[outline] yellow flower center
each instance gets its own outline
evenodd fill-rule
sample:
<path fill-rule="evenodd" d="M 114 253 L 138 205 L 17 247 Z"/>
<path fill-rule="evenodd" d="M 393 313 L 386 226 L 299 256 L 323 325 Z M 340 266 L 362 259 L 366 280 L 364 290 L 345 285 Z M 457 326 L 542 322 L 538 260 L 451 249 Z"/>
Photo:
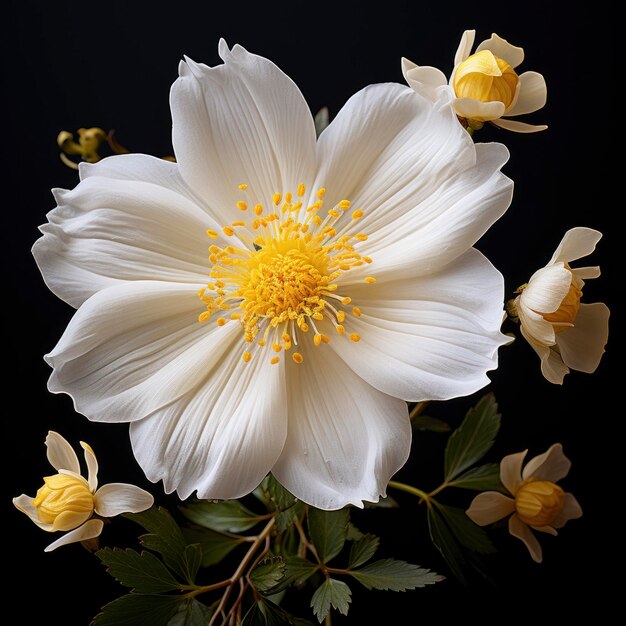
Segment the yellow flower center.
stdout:
<path fill-rule="evenodd" d="M 577 316 L 580 306 L 580 301 L 582 294 L 582 290 L 578 287 L 577 282 L 573 274 L 569 290 L 562 301 L 559 307 L 555 312 L 542 315 L 545 320 L 554 324 L 554 329 L 556 333 L 562 332 L 573 325 Z M 566 264 L 566 267 L 569 271 L 569 267 Z"/>
<path fill-rule="evenodd" d="M 207 322 L 215 313 L 229 311 L 228 316 L 219 316 L 215 322 L 221 326 L 235 319 L 241 324 L 245 341 L 248 345 L 243 354 L 244 361 L 249 362 L 258 348 L 270 344 L 274 353 L 269 362 L 274 365 L 280 361 L 279 352 L 295 349 L 291 356 L 295 363 L 302 363 L 304 359 L 297 349 L 299 336 L 311 332 L 315 346 L 330 342 L 330 338 L 319 330 L 315 322 L 330 321 L 339 335 L 344 335 L 356 343 L 360 340 L 359 334 L 347 332 L 346 315 L 361 316 L 361 309 L 355 305 L 347 308 L 353 301 L 348 295 L 338 293 L 340 276 L 351 269 L 371 263 L 372 259 L 359 253 L 356 246 L 369 238 L 363 233 L 337 235 L 337 226 L 342 228 L 359 220 L 364 214 L 360 209 L 350 211 L 351 201 L 343 200 L 327 211 L 324 217 L 320 215 L 324 202 L 325 188 L 318 189 L 315 202 L 305 208 L 302 199 L 306 191 L 304 184 L 299 184 L 295 199 L 291 192 L 273 194 L 271 212 L 266 212 L 262 204 L 253 205 L 254 218 L 249 222 L 239 220 L 223 227 L 222 232 L 228 237 L 237 237 L 245 246 L 210 246 L 211 282 L 197 294 L 208 309 L 199 315 L 199 322 Z M 236 206 L 243 212 L 248 211 L 248 203 L 242 200 Z M 208 229 L 208 236 L 216 240 L 220 233 Z M 374 283 L 376 278 L 369 276 L 364 279 L 366 283 Z M 242 184 L 239 188 L 244 192 L 248 185 Z"/>
<path fill-rule="evenodd" d="M 66 531 L 76 528 L 92 516 L 94 508 L 94 499 L 86 481 L 81 478 L 63 474 L 58 474 L 44 478 L 44 484 L 38 491 L 32 503 L 36 510 L 40 522 L 53 525 L 52 530 Z"/>
<path fill-rule="evenodd" d="M 535 481 L 531 480 L 520 487 L 515 497 L 516 512 L 521 521 L 531 526 L 540 527 L 550 525 L 562 510 L 564 502 L 564 491 L 557 485 L 548 481 Z"/>
<path fill-rule="evenodd" d="M 507 110 L 511 107 L 515 96 L 519 78 L 513 68 L 504 60 L 495 56 L 490 50 L 483 50 L 470 56 L 457 67 L 452 83 L 456 96 L 460 98 L 467 98 L 485 102 L 501 101 Z M 481 121 L 486 121 L 478 118 Z"/>

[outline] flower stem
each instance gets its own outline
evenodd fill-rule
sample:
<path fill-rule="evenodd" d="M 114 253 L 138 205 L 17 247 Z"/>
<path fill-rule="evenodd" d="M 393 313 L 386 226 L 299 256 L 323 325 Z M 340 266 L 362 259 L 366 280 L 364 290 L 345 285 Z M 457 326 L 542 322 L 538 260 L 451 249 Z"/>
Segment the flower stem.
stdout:
<path fill-rule="evenodd" d="M 389 481 L 388 486 L 395 489 L 414 495 L 420 498 L 420 502 L 425 501 L 430 507 L 430 495 L 423 491 L 415 487 L 400 482 L 394 481 Z"/>
<path fill-rule="evenodd" d="M 412 420 L 423 412 L 428 405 L 430 401 L 422 401 L 415 404 L 415 405 L 412 409 L 409 414 L 409 420 Z"/>

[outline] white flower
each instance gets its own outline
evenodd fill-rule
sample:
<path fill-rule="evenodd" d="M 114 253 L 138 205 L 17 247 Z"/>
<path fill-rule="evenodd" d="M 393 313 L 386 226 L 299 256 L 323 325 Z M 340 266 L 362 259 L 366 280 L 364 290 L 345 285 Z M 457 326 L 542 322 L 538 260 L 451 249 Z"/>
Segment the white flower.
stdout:
<path fill-rule="evenodd" d="M 521 293 L 512 303 L 512 309 L 519 318 L 522 334 L 541 358 L 541 371 L 546 379 L 555 384 L 562 384 L 565 375 L 572 369 L 588 373 L 594 372 L 598 366 L 608 339 L 608 321 L 610 313 L 608 307 L 602 303 L 584 304 L 580 302 L 585 279 L 597 278 L 600 274 L 600 267 L 571 268 L 569 263 L 592 253 L 603 234 L 590 228 L 579 227 L 568 230 L 547 266 L 534 273 L 528 283 L 520 288 Z"/>
<path fill-rule="evenodd" d="M 176 490 L 183 500 L 197 490 L 199 498 L 237 498 L 253 490 L 269 471 L 298 498 L 323 510 L 380 498 L 390 478 L 406 462 L 412 437 L 405 400 L 442 399 L 469 394 L 489 383 L 486 372 L 497 366 L 497 348 L 507 340 L 500 332 L 503 295 L 502 277 L 472 245 L 509 206 L 513 184 L 499 171 L 509 154 L 500 144 L 474 145 L 445 102 L 435 106 L 403 85 L 371 85 L 352 97 L 316 143 L 313 118 L 297 86 L 269 60 L 219 43 L 224 64 L 213 68 L 186 59 L 171 93 L 176 164 L 143 155 L 122 155 L 81 167 L 82 182 L 72 191 L 55 191 L 59 207 L 52 211 L 33 252 L 49 287 L 78 310 L 56 348 L 46 358 L 53 369 L 49 390 L 71 394 L 77 410 L 94 421 L 129 422 L 134 454 L 151 481 L 163 480 L 167 493 Z"/>
<path fill-rule="evenodd" d="M 49 545 L 44 551 L 49 552 L 63 545 L 95 538 L 101 534 L 103 527 L 103 519 L 93 518 L 94 513 L 98 516 L 107 518 L 126 512 L 138 513 L 151 507 L 153 503 L 153 496 L 137 486 L 124 483 L 112 483 L 98 487 L 97 475 L 98 471 L 98 463 L 92 448 L 84 442 L 80 441 L 88 471 L 87 480 L 81 475 L 79 460 L 71 445 L 60 435 L 50 430 L 45 440 L 48 461 L 58 473 L 44 478 L 44 484 L 38 491 L 34 498 L 25 494 L 13 499 L 13 504 L 43 530 L 48 532 L 63 531 L 70 531 Z"/>
<path fill-rule="evenodd" d="M 527 451 L 509 455 L 503 458 L 500 465 L 500 480 L 513 499 L 498 492 L 484 492 L 475 497 L 466 513 L 477 525 L 484 526 L 493 523 L 510 515 L 508 524 L 510 533 L 524 542 L 535 562 L 542 562 L 542 549 L 537 539 L 530 529 L 555 535 L 568 521 L 583 516 L 580 506 L 572 494 L 564 492 L 556 483 L 568 474 L 571 463 L 563 453 L 561 444 L 557 443 L 550 447 L 547 452 L 534 458 L 527 463 L 522 472 L 522 467 Z"/>
<path fill-rule="evenodd" d="M 435 101 L 438 96 L 439 87 L 449 84 L 456 97 L 452 101 L 452 105 L 459 116 L 471 122 L 476 122 L 478 127 L 487 121 L 508 130 L 523 133 L 535 132 L 547 129 L 546 125 L 532 125 L 504 118 L 535 112 L 546 104 L 547 90 L 544 77 L 537 72 L 529 71 L 518 75 L 515 70 L 524 60 L 524 49 L 512 45 L 494 33 L 491 38 L 482 42 L 477 48 L 475 53 L 470 55 L 475 37 L 475 30 L 465 30 L 454 59 L 454 68 L 449 81 L 441 71 L 433 67 L 417 65 L 407 59 L 402 58 L 402 71 L 409 85 L 419 93 Z"/>

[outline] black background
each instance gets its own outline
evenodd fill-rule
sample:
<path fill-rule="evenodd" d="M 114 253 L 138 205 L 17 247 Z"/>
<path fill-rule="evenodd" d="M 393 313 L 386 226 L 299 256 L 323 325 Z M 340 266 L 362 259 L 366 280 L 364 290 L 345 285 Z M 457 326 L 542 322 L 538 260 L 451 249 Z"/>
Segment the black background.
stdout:
<path fill-rule="evenodd" d="M 158 485 L 148 485 L 132 456 L 125 425 L 95 425 L 73 412 L 69 399 L 46 392 L 48 369 L 41 358 L 58 340 L 73 311 L 46 289 L 29 252 L 52 201 L 50 187 L 74 187 L 78 176 L 60 163 L 54 138 L 59 130 L 93 126 L 117 129 L 118 139 L 134 151 L 163 155 L 171 153 L 168 92 L 183 53 L 211 65 L 218 64 L 217 43 L 220 36 L 274 60 L 300 87 L 314 112 L 326 104 L 333 116 L 352 93 L 372 82 L 401 81 L 400 56 L 449 71 L 462 30 L 476 27 L 478 43 L 493 31 L 527 50 L 522 70 L 538 70 L 546 76 L 549 92 L 547 107 L 526 120 L 551 125 L 547 132 L 524 136 L 488 127 L 477 136 L 482 141 L 503 141 L 512 154 L 504 170 L 516 183 L 513 206 L 478 244 L 505 276 L 508 294 L 548 260 L 566 229 L 580 225 L 601 229 L 606 235 L 588 264 L 602 264 L 603 277 L 587 284 L 584 301 L 605 301 L 613 310 L 609 348 L 595 376 L 571 373 L 562 387 L 550 385 L 541 377 L 538 358 L 521 339 L 501 350 L 500 369 L 491 376 L 504 419 L 501 432 L 489 460 L 526 448 L 536 455 L 558 440 L 574 464 L 563 484 L 577 496 L 586 514 L 568 525 L 557 538 L 541 535 L 545 563 L 534 565 L 522 544 L 502 530 L 491 532 L 500 554 L 487 560 L 496 585 L 473 578 L 467 590 L 450 577 L 435 588 L 402 594 L 356 590 L 350 619 L 332 622 L 361 624 L 391 615 L 390 623 L 417 623 L 422 618 L 464 616 L 491 624 L 526 613 L 535 617 L 595 605 L 602 613 L 608 587 L 600 563 L 612 555 L 613 532 L 621 532 L 614 507 L 619 505 L 618 462 L 611 447 L 623 410 L 611 409 L 609 398 L 618 365 L 617 290 L 622 270 L 613 251 L 621 243 L 613 219 L 624 203 L 602 202 L 600 192 L 610 179 L 603 141 L 612 138 L 621 114 L 612 103 L 611 37 L 599 14 L 589 13 L 579 21 L 574 13 L 552 8 L 552 3 L 385 2 L 370 10 L 362 3 L 292 3 L 283 7 L 253 3 L 41 2 L 11 1 L 3 35 L 3 79 L 7 110 L 2 119 L 6 180 L 3 228 L 4 364 L 10 374 L 4 389 L 4 442 L 10 461 L 3 475 L 3 522 L 11 604 L 25 607 L 33 621 L 63 615 L 60 624 L 87 624 L 99 607 L 123 591 L 81 546 L 69 546 L 48 555 L 41 551 L 52 540 L 12 507 L 8 498 L 23 492 L 34 493 L 50 469 L 45 460 L 44 438 L 49 428 L 59 431 L 75 444 L 80 438 L 92 443 L 100 460 L 100 482 L 130 481 L 150 489 L 160 504 L 175 506 Z M 383 534 L 382 555 L 406 559 L 449 574 L 427 538 L 423 510 L 412 497 L 398 494 L 403 511 L 371 511 L 355 514 L 360 527 Z M 429 433 L 416 437 L 413 459 L 400 473 L 400 479 L 424 488 L 436 486 L 445 438 Z M 132 546 L 137 534 L 131 522 L 121 520 L 105 530 L 102 544 Z M 430 410 L 456 423 L 479 395 Z M 468 503 L 468 494 L 457 494 L 459 505 Z"/>

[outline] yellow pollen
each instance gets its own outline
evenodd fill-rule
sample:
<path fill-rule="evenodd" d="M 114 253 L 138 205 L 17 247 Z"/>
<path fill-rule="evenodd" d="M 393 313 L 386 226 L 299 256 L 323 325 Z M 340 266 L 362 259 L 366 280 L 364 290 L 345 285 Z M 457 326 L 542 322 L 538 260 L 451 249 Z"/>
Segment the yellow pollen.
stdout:
<path fill-rule="evenodd" d="M 345 210 L 349 209 L 351 205 L 351 202 L 348 200 L 341 200 L 338 205 L 340 209 Z"/>
<path fill-rule="evenodd" d="M 227 320 L 225 318 L 221 317 L 217 319 L 217 322 L 216 322 L 219 327 L 224 326 L 227 322 Z"/>
<path fill-rule="evenodd" d="M 352 218 L 353 220 L 357 220 L 363 217 L 363 211 L 359 209 L 356 209 L 352 214 Z"/>
<path fill-rule="evenodd" d="M 345 297 L 341 299 L 342 304 L 347 305 L 351 303 L 352 299 L 349 297 Z"/>
<path fill-rule="evenodd" d="M 247 190 L 248 186 L 248 185 L 244 183 L 239 185 L 238 186 L 239 189 L 244 191 Z"/>
<path fill-rule="evenodd" d="M 336 209 L 329 209 L 327 214 L 333 217 L 338 218 L 340 214 Z"/>
<path fill-rule="evenodd" d="M 336 328 L 337 332 L 341 335 L 345 334 L 345 329 L 343 325 L 337 325 Z"/>
<path fill-rule="evenodd" d="M 354 342 L 359 342 L 361 339 L 360 335 L 359 335 L 355 333 L 352 333 L 349 335 L 350 339 Z"/>
<path fill-rule="evenodd" d="M 362 313 L 360 308 L 355 306 L 355 307 L 352 308 L 352 312 L 355 316 L 359 317 L 363 314 Z"/>
<path fill-rule="evenodd" d="M 297 188 L 297 193 L 298 197 L 303 197 L 306 191 L 306 186 L 303 184 L 305 183 L 300 183 Z"/>
<path fill-rule="evenodd" d="M 364 281 L 369 284 L 372 284 L 376 282 L 376 278 L 374 277 L 369 276 L 364 278 Z"/>
<path fill-rule="evenodd" d="M 360 233 L 355 235 L 355 238 L 360 241 L 367 241 L 368 237 L 368 235 Z"/>
<path fill-rule="evenodd" d="M 270 363 L 273 365 L 279 363 L 280 359 L 280 357 L 276 356 L 270 360 Z"/>
<path fill-rule="evenodd" d="M 272 200 L 274 205 L 277 206 L 280 204 L 282 197 L 280 193 L 276 192 L 277 193 L 274 193 Z"/>
<path fill-rule="evenodd" d="M 254 208 L 254 211 L 255 215 L 260 216 L 263 212 L 263 206 L 260 204 L 256 204 Z"/>
<path fill-rule="evenodd" d="M 345 319 L 345 312 L 343 311 L 338 311 L 337 316 L 337 318 L 338 322 L 343 323 Z"/>
<path fill-rule="evenodd" d="M 203 311 L 198 317 L 198 321 L 202 323 L 206 322 L 211 317 L 211 313 L 208 311 Z"/>
<path fill-rule="evenodd" d="M 325 335 L 322 334 L 321 337 L 322 342 L 325 344 L 331 343 L 330 342 L 330 338 L 329 338 Z"/>
<path fill-rule="evenodd" d="M 301 353 L 297 352 L 296 352 L 292 354 L 292 358 L 295 363 L 300 364 L 302 363 L 304 359 Z"/>
<path fill-rule="evenodd" d="M 321 334 L 317 333 L 316 333 L 313 340 L 315 346 L 319 346 L 321 342 L 322 338 Z"/>
<path fill-rule="evenodd" d="M 273 344 L 272 347 L 273 350 L 278 353 L 279 352 L 282 350 L 282 346 L 279 344 Z"/>
<path fill-rule="evenodd" d="M 291 203 L 292 201 L 292 193 L 290 192 L 286 192 L 285 195 L 285 202 L 287 203 Z"/>
<path fill-rule="evenodd" d="M 209 237 L 214 239 L 218 238 L 219 234 L 214 230 L 208 229 L 207 228 L 206 233 Z"/>
<path fill-rule="evenodd" d="M 252 355 L 249 351 L 247 351 L 243 353 L 243 361 L 247 363 L 251 361 Z"/>
<path fill-rule="evenodd" d="M 247 224 L 243 221 L 235 221 L 231 223 L 232 228 L 233 227 L 243 227 Z"/>
<path fill-rule="evenodd" d="M 224 234 L 228 236 L 233 236 L 234 234 L 234 229 L 228 226 L 224 226 L 223 229 L 222 228 Z"/>
<path fill-rule="evenodd" d="M 326 192 L 326 188 L 323 187 L 317 190 L 319 191 L 316 192 L 316 196 L 320 199 L 324 196 Z"/>
<path fill-rule="evenodd" d="M 248 207 L 248 206 L 245 202 L 241 201 L 238 201 L 237 204 L 237 208 L 241 210 L 242 211 L 246 211 Z"/>

